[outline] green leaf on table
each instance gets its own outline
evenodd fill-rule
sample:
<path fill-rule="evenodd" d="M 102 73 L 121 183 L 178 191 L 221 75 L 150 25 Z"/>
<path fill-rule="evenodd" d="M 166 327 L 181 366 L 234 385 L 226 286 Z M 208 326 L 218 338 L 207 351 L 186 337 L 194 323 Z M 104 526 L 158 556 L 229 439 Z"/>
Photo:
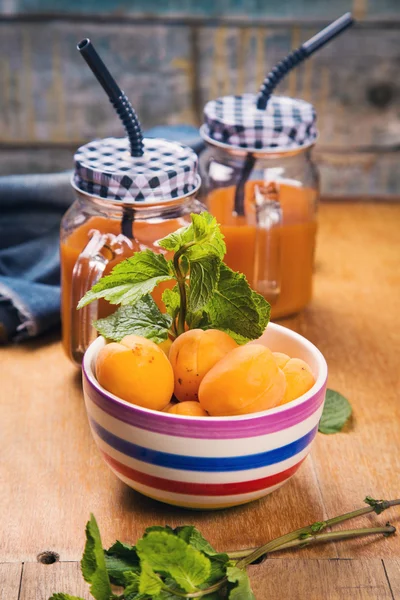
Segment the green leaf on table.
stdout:
<path fill-rule="evenodd" d="M 331 389 L 327 389 L 326 394 L 324 407 L 319 426 L 319 432 L 326 434 L 333 434 L 341 431 L 352 414 L 352 408 L 348 400 L 341 394 Z"/>
<path fill-rule="evenodd" d="M 140 559 L 145 561 L 150 565 L 153 570 L 162 574 L 169 574 L 175 581 L 180 586 L 187 592 L 193 592 L 197 590 L 199 586 L 207 580 L 210 574 L 211 567 L 210 560 L 205 555 L 189 545 L 182 539 L 173 534 L 163 531 L 152 531 L 137 542 L 136 548 Z"/>
<path fill-rule="evenodd" d="M 84 296 L 80 301 L 77 308 L 79 309 L 96 300 L 103 298 L 113 304 L 119 304 L 123 305 L 134 304 L 142 297 L 152 292 L 157 284 L 174 278 L 168 262 L 162 254 L 157 254 L 150 250 L 145 250 L 134 254 L 133 256 L 121 262 L 115 266 L 110 274 L 101 278 Z"/>
<path fill-rule="evenodd" d="M 234 566 L 232 566 L 227 568 L 227 578 L 230 583 L 236 584 L 235 587 L 231 588 L 228 596 L 229 600 L 257 600 L 251 589 L 251 584 L 247 572 Z"/>
<path fill-rule="evenodd" d="M 139 561 L 135 548 L 133 546 L 117 541 L 108 549 L 104 551 L 105 557 L 105 561 L 108 574 L 112 583 L 119 585 L 124 585 L 126 582 L 126 573 L 137 572 L 140 570 Z"/>
<path fill-rule="evenodd" d="M 136 600 L 139 595 L 139 572 L 126 571 L 123 577 L 123 581 L 120 585 L 124 585 L 124 595 L 123 593 L 124 600 Z"/>
<path fill-rule="evenodd" d="M 260 337 L 269 321 L 270 305 L 264 298 L 251 289 L 244 275 L 233 271 L 222 262 L 220 269 L 220 275 L 217 287 L 212 297 L 205 307 L 210 320 L 210 326 L 227 332 L 240 344 Z"/>
<path fill-rule="evenodd" d="M 50 600 L 84 600 L 83 598 L 74 596 L 68 594 L 60 593 L 55 593 L 57 594 L 53 594 L 49 599 Z"/>
<path fill-rule="evenodd" d="M 173 320 L 177 317 L 180 307 L 180 296 L 177 285 L 172 289 L 167 289 L 163 292 L 162 296 L 162 300 L 166 308 L 167 312 Z"/>
<path fill-rule="evenodd" d="M 229 561 L 228 554 L 217 552 L 211 545 L 202 535 L 196 527 L 192 526 L 183 526 L 175 529 L 175 534 L 179 537 L 183 539 L 189 544 L 197 550 L 208 556 L 211 562 L 211 567 L 210 574 L 207 580 L 207 587 L 224 577 L 226 572 L 226 567 Z"/>
<path fill-rule="evenodd" d="M 107 317 L 98 320 L 94 322 L 94 326 L 102 336 L 110 340 L 119 342 L 124 336 L 133 334 L 144 337 L 158 344 L 168 339 L 168 333 L 172 323 L 172 319 L 169 314 L 162 314 L 153 299 L 150 295 L 147 295 L 136 302 L 135 306 L 123 306 Z"/>
<path fill-rule="evenodd" d="M 81 562 L 81 568 L 83 576 L 86 582 L 90 584 L 90 591 L 93 597 L 97 600 L 109 600 L 112 593 L 109 579 L 106 567 L 105 558 L 98 526 L 95 517 L 92 515 L 86 526 L 86 543 L 84 553 Z"/>
<path fill-rule="evenodd" d="M 143 594 L 147 594 L 152 597 L 160 593 L 162 586 L 162 582 L 160 578 L 154 571 L 150 565 L 146 560 L 141 560 L 141 571 L 139 577 L 139 592 Z"/>
<path fill-rule="evenodd" d="M 220 259 L 215 255 L 211 255 L 196 259 L 190 259 L 190 283 L 188 303 L 188 309 L 192 312 L 198 311 L 202 309 L 210 299 L 213 294 L 218 282 L 220 269 L 219 271 Z"/>

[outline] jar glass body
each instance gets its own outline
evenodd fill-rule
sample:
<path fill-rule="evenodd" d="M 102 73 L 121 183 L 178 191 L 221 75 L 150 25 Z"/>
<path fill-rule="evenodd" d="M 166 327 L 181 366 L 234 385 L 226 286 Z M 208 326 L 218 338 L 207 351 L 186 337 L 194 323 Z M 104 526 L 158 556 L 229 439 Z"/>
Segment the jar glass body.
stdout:
<path fill-rule="evenodd" d="M 252 287 L 266 298 L 271 304 L 271 318 L 279 318 L 299 312 L 309 303 L 312 295 L 312 278 L 317 224 L 316 220 L 319 195 L 319 183 L 318 172 L 311 158 L 311 148 L 303 148 L 287 151 L 254 152 L 250 157 L 246 151 L 220 144 L 209 143 L 200 158 L 200 173 L 203 181 L 202 200 L 221 225 L 227 247 L 226 262 L 232 269 L 244 273 Z M 244 211 L 237 212 L 238 190 L 241 186 Z"/>
<path fill-rule="evenodd" d="M 116 306 L 103 300 L 93 303 L 78 311 L 76 307 L 80 299 L 100 277 L 109 273 L 117 263 L 131 256 L 137 251 L 148 249 L 165 254 L 167 259 L 170 255 L 157 245 L 159 240 L 181 227 L 190 223 L 190 212 L 198 213 L 206 208 L 195 198 L 195 193 L 165 203 L 141 205 L 135 204 L 125 205 L 120 202 L 102 199 L 76 190 L 76 199 L 62 219 L 60 237 L 62 338 L 65 351 L 68 357 L 77 364 L 81 364 L 84 352 L 97 333 L 91 325 L 95 319 L 107 316 L 116 310 Z M 160 306 L 162 291 L 173 284 L 159 284 L 152 294 L 154 299 Z"/>

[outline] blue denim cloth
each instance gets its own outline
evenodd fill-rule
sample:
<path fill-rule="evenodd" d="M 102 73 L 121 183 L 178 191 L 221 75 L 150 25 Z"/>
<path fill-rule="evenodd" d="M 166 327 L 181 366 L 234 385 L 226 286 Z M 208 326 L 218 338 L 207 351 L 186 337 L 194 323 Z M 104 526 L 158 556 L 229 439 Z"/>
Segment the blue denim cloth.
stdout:
<path fill-rule="evenodd" d="M 70 184 L 71 170 L 63 173 L 44 175 L 24 175 L 0 177 L 0 342 L 17 341 L 36 336 L 60 323 L 60 275 L 59 252 L 59 230 L 61 218 L 75 198 Z M 196 127 L 182 125 L 176 126 L 157 127 L 145 132 L 148 137 L 160 137 L 179 141 L 192 147 L 198 153 L 204 147 Z"/>

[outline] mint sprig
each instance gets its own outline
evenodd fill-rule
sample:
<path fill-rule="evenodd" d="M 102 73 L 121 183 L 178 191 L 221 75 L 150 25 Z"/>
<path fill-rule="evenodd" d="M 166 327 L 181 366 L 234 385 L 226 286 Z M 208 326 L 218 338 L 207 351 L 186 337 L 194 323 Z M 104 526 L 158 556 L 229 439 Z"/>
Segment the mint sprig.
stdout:
<path fill-rule="evenodd" d="M 86 546 L 81 564 L 83 576 L 91 585 L 90 591 L 95 600 L 179 600 L 183 598 L 202 598 L 206 600 L 255 600 L 246 570 L 247 566 L 274 552 L 292 548 L 302 548 L 311 544 L 372 535 L 390 536 L 397 530 L 388 523 L 384 526 L 326 532 L 327 529 L 346 521 L 374 512 L 379 515 L 390 507 L 400 506 L 400 499 L 388 500 L 376 500 L 368 495 L 365 500 L 367 505 L 351 512 L 311 524 L 276 538 L 257 548 L 236 551 L 227 553 L 217 552 L 193 525 L 175 528 L 157 526 L 149 527 L 134 547 L 117 541 L 110 549 L 102 551 L 98 526 L 92 514 L 86 529 Z M 83 600 L 77 597 L 57 592 L 48 600 Z M 110 579 L 124 588 L 122 594 L 115 595 L 111 590 Z"/>
<path fill-rule="evenodd" d="M 174 253 L 172 260 L 167 261 L 165 257 L 150 250 L 139 252 L 115 266 L 111 273 L 100 280 L 80 301 L 78 308 L 103 298 L 113 304 L 118 304 L 122 307 L 109 317 L 96 321 L 94 325 L 107 339 L 119 341 L 126 335 L 133 334 L 140 335 L 158 343 L 170 337 L 174 338 L 188 329 L 198 328 L 205 329 L 215 328 L 225 331 L 241 344 L 261 336 L 269 322 L 270 306 L 264 298 L 252 290 L 244 276 L 231 270 L 222 262 L 226 249 L 223 237 L 216 219 L 208 213 L 191 214 L 192 223 L 160 240 L 158 245 L 164 250 Z M 167 314 L 162 314 L 152 301 L 149 295 L 158 284 L 170 280 L 175 281 L 175 288 L 164 291 L 162 298 Z"/>

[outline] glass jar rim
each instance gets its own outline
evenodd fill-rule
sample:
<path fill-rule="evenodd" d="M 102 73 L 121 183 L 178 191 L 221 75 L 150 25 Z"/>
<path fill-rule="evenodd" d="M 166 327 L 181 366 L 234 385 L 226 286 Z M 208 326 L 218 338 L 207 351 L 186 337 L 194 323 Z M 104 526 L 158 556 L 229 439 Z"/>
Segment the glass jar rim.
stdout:
<path fill-rule="evenodd" d="M 244 157 L 251 153 L 257 158 L 269 158 L 277 156 L 294 156 L 312 148 L 315 144 L 318 138 L 318 133 L 316 138 L 310 143 L 302 145 L 298 145 L 292 148 L 277 147 L 268 149 L 252 148 L 253 147 L 244 148 L 240 146 L 236 146 L 215 140 L 209 136 L 205 131 L 206 127 L 203 123 L 199 130 L 201 136 L 204 141 L 210 145 L 226 151 L 231 155 Z"/>
<path fill-rule="evenodd" d="M 106 207 L 108 206 L 113 208 L 117 207 L 124 208 L 128 207 L 135 210 L 139 210 L 174 207 L 197 194 L 201 186 L 201 179 L 198 174 L 196 178 L 196 187 L 187 194 L 163 201 L 162 200 L 139 202 L 127 202 L 104 198 L 95 194 L 90 193 L 80 189 L 74 182 L 74 176 L 72 175 L 70 179 L 70 184 L 77 194 L 86 198 L 94 201 L 98 204 L 100 203 Z"/>

